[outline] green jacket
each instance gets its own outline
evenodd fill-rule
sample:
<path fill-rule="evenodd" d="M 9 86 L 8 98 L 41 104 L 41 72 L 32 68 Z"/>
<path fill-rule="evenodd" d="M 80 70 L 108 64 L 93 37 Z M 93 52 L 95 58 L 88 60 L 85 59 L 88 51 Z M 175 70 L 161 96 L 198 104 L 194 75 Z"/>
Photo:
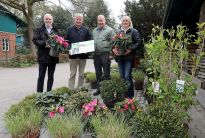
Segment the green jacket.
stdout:
<path fill-rule="evenodd" d="M 106 25 L 105 27 L 101 29 L 99 28 L 98 27 L 93 30 L 93 36 L 95 48 L 95 52 L 94 53 L 95 55 L 99 55 L 103 53 L 109 53 L 111 52 L 112 44 L 112 38 L 113 38 L 115 34 L 114 30 L 110 27 Z"/>

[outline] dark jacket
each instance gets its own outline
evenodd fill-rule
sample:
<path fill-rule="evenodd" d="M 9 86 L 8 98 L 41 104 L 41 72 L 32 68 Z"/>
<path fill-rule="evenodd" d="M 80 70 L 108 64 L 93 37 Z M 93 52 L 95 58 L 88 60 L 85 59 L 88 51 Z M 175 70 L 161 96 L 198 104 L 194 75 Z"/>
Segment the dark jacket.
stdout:
<path fill-rule="evenodd" d="M 50 50 L 51 49 L 46 47 L 46 42 L 49 38 L 49 35 L 44 24 L 39 28 L 38 27 L 34 33 L 33 39 L 33 43 L 37 46 L 38 52 L 37 50 L 38 62 L 41 63 L 57 63 L 59 62 L 59 58 L 57 57 L 53 57 L 49 55 Z M 56 28 L 52 28 L 52 33 L 53 33 L 58 35 L 59 34 L 57 29 Z"/>
<path fill-rule="evenodd" d="M 73 26 L 69 27 L 67 33 L 66 40 L 68 40 L 72 43 L 71 44 L 73 43 L 85 41 L 91 40 L 91 35 L 90 31 L 86 28 L 82 26 L 78 29 L 74 24 Z M 88 58 L 88 54 L 86 54 L 82 53 L 84 54 L 70 55 L 69 56 L 70 59 L 74 59 L 78 58 L 80 59 L 84 59 Z"/>
<path fill-rule="evenodd" d="M 142 44 L 142 40 L 140 34 L 136 29 L 132 28 L 131 28 L 127 30 L 126 34 L 131 35 L 132 43 L 131 47 L 130 45 L 129 48 L 131 51 L 130 53 L 124 56 L 125 55 L 121 56 L 116 56 L 115 58 L 117 62 L 119 59 L 129 59 L 133 60 L 136 55 L 136 51 L 138 47 Z M 118 33 L 122 32 L 122 30 L 120 30 L 116 33 Z"/>

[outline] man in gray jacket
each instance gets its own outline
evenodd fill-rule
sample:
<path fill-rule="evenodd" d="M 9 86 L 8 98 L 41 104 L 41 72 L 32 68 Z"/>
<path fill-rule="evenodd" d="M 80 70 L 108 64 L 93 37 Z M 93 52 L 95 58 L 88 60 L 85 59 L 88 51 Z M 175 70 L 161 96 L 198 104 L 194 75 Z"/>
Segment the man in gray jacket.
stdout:
<path fill-rule="evenodd" d="M 113 29 L 106 25 L 106 21 L 104 15 L 99 15 L 97 18 L 98 27 L 96 27 L 93 31 L 93 36 L 95 45 L 94 58 L 94 65 L 96 74 L 97 84 L 97 90 L 94 94 L 94 96 L 98 95 L 100 94 L 100 90 L 99 87 L 100 87 L 99 83 L 103 80 L 109 80 L 110 78 L 110 68 L 111 60 L 110 55 L 112 46 L 111 42 L 112 40 L 112 36 L 113 38 L 115 34 Z"/>

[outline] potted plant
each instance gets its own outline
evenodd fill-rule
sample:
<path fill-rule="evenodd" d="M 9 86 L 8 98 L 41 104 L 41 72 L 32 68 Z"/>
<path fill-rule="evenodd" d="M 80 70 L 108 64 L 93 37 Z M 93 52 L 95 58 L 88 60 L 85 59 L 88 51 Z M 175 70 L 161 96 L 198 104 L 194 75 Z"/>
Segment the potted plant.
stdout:
<path fill-rule="evenodd" d="M 5 120 L 6 124 L 6 126 L 8 130 L 12 137 L 13 138 L 17 138 L 21 137 L 26 138 L 38 138 L 40 135 L 40 131 L 42 120 L 41 112 L 37 111 L 38 110 L 34 108 L 34 109 L 29 112 L 26 112 L 26 110 L 22 110 L 17 113 L 16 115 L 10 116 L 6 116 Z"/>
<path fill-rule="evenodd" d="M 101 96 L 104 102 L 107 106 L 109 108 L 113 108 L 115 103 L 119 101 L 123 101 L 125 97 L 124 96 L 128 89 L 128 87 L 126 83 L 122 80 L 105 80 L 100 83 L 101 87 L 100 86 Z"/>
<path fill-rule="evenodd" d="M 97 87 L 97 85 L 96 74 L 92 72 L 88 73 L 86 76 L 86 80 L 90 83 L 91 89 L 96 89 Z"/>
<path fill-rule="evenodd" d="M 111 71 L 111 79 L 120 80 L 120 75 L 118 71 Z"/>
<path fill-rule="evenodd" d="M 80 114 L 76 113 L 72 113 L 65 116 L 56 116 L 52 118 L 47 119 L 46 121 L 46 125 L 49 133 L 52 137 L 59 138 L 80 138 L 81 134 L 83 133 L 83 129 L 84 125 L 82 122 L 82 116 Z"/>
<path fill-rule="evenodd" d="M 144 81 L 145 73 L 143 71 L 139 70 L 134 70 L 132 73 L 133 79 L 135 80 L 134 85 L 136 90 L 142 90 L 143 89 Z"/>
<path fill-rule="evenodd" d="M 131 138 L 132 128 L 130 125 L 128 125 L 124 116 L 119 116 L 111 114 L 108 115 L 104 117 L 95 116 L 91 121 L 92 126 L 93 126 L 96 137 L 101 138 Z"/>

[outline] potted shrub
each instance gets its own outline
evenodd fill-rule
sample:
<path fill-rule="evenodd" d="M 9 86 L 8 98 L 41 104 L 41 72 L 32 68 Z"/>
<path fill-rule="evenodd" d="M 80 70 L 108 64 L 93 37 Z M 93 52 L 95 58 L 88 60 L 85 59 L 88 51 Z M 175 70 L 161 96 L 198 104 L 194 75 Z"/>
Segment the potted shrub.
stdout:
<path fill-rule="evenodd" d="M 128 91 L 128 87 L 126 83 L 122 80 L 105 80 L 100 83 L 101 87 L 100 86 L 101 96 L 105 104 L 110 108 L 114 107 L 115 102 L 122 101 L 123 101 L 125 97 L 124 96 L 127 91 Z"/>
<path fill-rule="evenodd" d="M 73 114 L 69 114 L 66 116 L 58 116 L 51 118 L 50 118 L 46 120 L 46 124 L 48 131 L 50 135 L 51 136 L 55 138 L 80 138 L 81 134 L 83 133 L 83 129 L 84 125 L 82 122 L 82 118 L 80 114 L 76 113 L 71 113 Z"/>
<path fill-rule="evenodd" d="M 134 80 L 134 85 L 136 90 L 142 90 L 143 89 L 144 81 L 145 73 L 143 71 L 139 70 L 135 70 L 132 72 L 132 76 L 135 81 Z"/>
<path fill-rule="evenodd" d="M 86 80 L 90 83 L 91 89 L 96 89 L 97 88 L 97 84 L 96 75 L 95 73 L 88 73 L 86 76 Z"/>

